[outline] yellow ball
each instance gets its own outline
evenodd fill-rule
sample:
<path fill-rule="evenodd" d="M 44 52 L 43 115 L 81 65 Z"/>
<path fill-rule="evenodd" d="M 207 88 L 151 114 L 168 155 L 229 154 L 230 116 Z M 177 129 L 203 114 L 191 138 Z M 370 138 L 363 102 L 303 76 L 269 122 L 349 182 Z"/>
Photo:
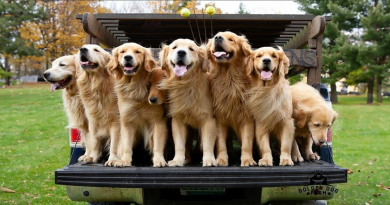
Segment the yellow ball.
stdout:
<path fill-rule="evenodd" d="M 214 15 L 215 13 L 215 8 L 212 6 L 208 6 L 206 9 L 206 13 L 209 15 Z"/>
<path fill-rule="evenodd" d="M 184 17 L 189 17 L 190 15 L 190 10 L 186 8 L 185 8 L 181 10 L 181 16 Z"/>

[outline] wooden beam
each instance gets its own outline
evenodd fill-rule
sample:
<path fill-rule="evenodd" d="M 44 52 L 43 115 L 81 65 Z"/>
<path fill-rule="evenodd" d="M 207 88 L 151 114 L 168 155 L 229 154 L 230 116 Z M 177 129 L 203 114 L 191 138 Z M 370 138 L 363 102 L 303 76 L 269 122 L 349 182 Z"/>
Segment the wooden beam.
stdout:
<path fill-rule="evenodd" d="M 290 23 L 292 21 L 310 21 L 316 16 L 312 15 L 304 15 L 300 14 L 294 15 L 267 14 L 266 14 L 214 14 L 213 17 L 213 21 L 223 20 L 232 21 L 252 20 L 255 21 L 273 21 L 286 22 Z M 99 20 L 125 20 L 129 19 L 140 20 L 178 20 L 187 21 L 186 19 L 177 14 L 153 14 L 149 13 L 145 14 L 141 13 L 134 14 L 122 13 L 103 13 L 101 14 L 96 14 L 96 18 Z M 76 17 L 77 19 L 81 19 L 83 15 L 77 14 Z M 195 15 L 190 15 L 188 19 L 195 19 Z M 211 19 L 207 15 L 206 20 Z M 201 15 L 197 15 L 198 19 Z"/>
<path fill-rule="evenodd" d="M 286 55 L 290 60 L 290 66 L 294 66 L 309 67 L 313 67 L 317 66 L 317 59 L 316 52 L 315 50 L 307 49 L 284 49 L 284 51 Z"/>
<path fill-rule="evenodd" d="M 101 43 L 108 47 L 115 47 L 121 44 L 120 43 L 116 38 L 114 38 L 113 34 L 108 31 L 101 23 L 97 21 L 93 14 L 88 13 L 84 13 L 83 15 L 82 22 L 84 31 L 92 37 L 98 38 Z"/>
<path fill-rule="evenodd" d="M 284 48 L 289 49 L 300 48 L 307 44 L 307 42 L 311 39 L 316 38 L 321 35 L 324 31 L 326 23 L 325 18 L 324 16 L 317 16 L 304 28 L 292 39 L 283 46 Z"/>
<path fill-rule="evenodd" d="M 317 37 L 317 43 L 316 47 L 317 53 L 316 57 L 317 59 L 317 65 L 312 67 L 308 69 L 307 74 L 307 84 L 308 84 L 316 88 L 319 88 L 319 85 L 321 81 L 321 77 L 322 61 L 322 45 L 323 35 L 321 35 Z"/>

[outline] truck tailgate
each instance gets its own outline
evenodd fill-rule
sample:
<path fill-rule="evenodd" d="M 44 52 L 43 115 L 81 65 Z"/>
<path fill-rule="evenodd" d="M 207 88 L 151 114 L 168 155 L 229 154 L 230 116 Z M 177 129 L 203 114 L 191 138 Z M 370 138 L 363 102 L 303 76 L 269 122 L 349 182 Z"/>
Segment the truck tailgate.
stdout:
<path fill-rule="evenodd" d="M 123 168 L 105 167 L 101 164 L 74 164 L 55 171 L 55 183 L 61 185 L 101 187 L 136 188 L 238 188 L 261 187 L 300 186 L 314 184 L 326 184 L 347 183 L 347 170 L 326 162 L 320 161 L 300 163 L 294 166 L 252 167 L 228 166 L 230 167 L 208 167 L 194 166 L 157 168 L 153 167 L 129 167 Z"/>

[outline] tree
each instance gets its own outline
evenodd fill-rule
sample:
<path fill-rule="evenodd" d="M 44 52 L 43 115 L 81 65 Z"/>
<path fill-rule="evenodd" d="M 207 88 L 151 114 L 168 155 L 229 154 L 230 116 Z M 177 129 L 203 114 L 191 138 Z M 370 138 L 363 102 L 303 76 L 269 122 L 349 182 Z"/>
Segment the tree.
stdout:
<path fill-rule="evenodd" d="M 364 34 L 362 35 L 362 39 L 365 43 L 362 49 L 363 55 L 360 55 L 360 60 L 362 64 L 366 65 L 367 69 L 366 75 L 369 75 L 368 80 L 368 91 L 369 95 L 366 103 L 372 103 L 373 89 L 374 80 L 376 80 L 377 94 L 377 102 L 382 102 L 382 92 L 381 90 L 382 86 L 382 82 L 385 77 L 389 76 L 388 70 L 389 66 L 388 62 L 388 58 L 390 54 L 390 14 L 384 7 L 381 2 L 375 2 L 375 6 L 370 8 L 367 16 L 362 18 L 362 25 L 364 29 Z"/>
<path fill-rule="evenodd" d="M 31 22 L 47 18 L 46 17 L 43 8 L 36 5 L 34 0 L 8 0 L 6 1 L 0 1 L 0 53 L 4 58 L 4 65 L 1 65 L 1 67 L 4 71 L 9 72 L 11 71 L 10 64 L 10 57 L 14 56 L 20 59 L 25 56 L 38 56 L 42 55 L 42 52 L 34 46 L 34 41 L 30 39 L 23 39 L 20 34 L 20 29 L 24 23 Z M 7 75 L 6 80 L 6 84 L 10 85 L 10 77 L 11 76 Z"/>
<path fill-rule="evenodd" d="M 241 2 L 239 4 L 239 10 L 235 13 L 238 14 L 250 14 L 250 12 L 246 10 L 246 9 L 245 5 Z"/>
<path fill-rule="evenodd" d="M 324 51 L 324 56 L 329 55 L 336 55 L 340 50 L 341 57 L 339 60 L 340 64 L 329 64 L 328 67 L 324 67 L 332 78 L 336 79 L 340 74 L 349 76 L 354 78 L 348 82 L 360 82 L 365 79 L 368 85 L 367 99 L 367 103 L 372 103 L 374 86 L 376 80 L 378 91 L 378 101 L 381 102 L 381 85 L 383 78 L 387 76 L 386 67 L 386 60 L 389 52 L 384 47 L 389 45 L 387 41 L 388 37 L 385 32 L 381 32 L 390 26 L 387 17 L 389 10 L 390 0 L 337 0 L 333 1 L 311 0 L 297 0 L 300 5 L 300 9 L 314 15 L 332 14 L 333 19 L 332 22 L 337 24 L 337 28 L 342 32 L 338 35 L 348 34 L 349 43 L 342 45 L 336 45 L 336 35 L 327 35 L 327 30 L 332 28 L 331 24 L 327 25 L 324 36 L 325 38 L 324 42 L 329 41 L 328 46 L 334 48 Z M 355 36 L 355 30 L 364 29 L 364 35 L 360 37 L 359 32 Z M 333 97 L 336 93 L 331 93 L 332 102 L 337 102 L 337 98 Z M 383 9 L 378 8 L 378 5 L 383 7 Z M 363 76 L 357 76 L 358 74 Z"/>

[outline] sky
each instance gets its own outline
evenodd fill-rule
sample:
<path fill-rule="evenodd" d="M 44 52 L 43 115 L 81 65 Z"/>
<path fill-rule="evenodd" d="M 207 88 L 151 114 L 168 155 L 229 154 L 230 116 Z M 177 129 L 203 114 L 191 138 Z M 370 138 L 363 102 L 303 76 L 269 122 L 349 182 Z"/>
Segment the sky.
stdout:
<path fill-rule="evenodd" d="M 293 1 L 294 0 L 286 1 L 275 0 L 271 1 L 231 1 L 223 1 L 216 0 L 212 1 L 200 1 L 202 8 L 207 3 L 214 2 L 217 7 L 221 8 L 224 13 L 226 12 L 230 14 L 233 14 L 237 12 L 239 7 L 239 3 L 242 2 L 248 11 L 252 14 L 304 14 L 304 12 L 298 10 L 298 4 Z M 121 10 L 122 5 L 126 2 L 125 4 L 131 4 L 131 2 L 121 1 L 113 1 L 105 0 L 104 3 L 108 8 L 115 6 L 118 8 L 114 10 Z M 141 1 L 143 5 L 147 1 Z"/>

